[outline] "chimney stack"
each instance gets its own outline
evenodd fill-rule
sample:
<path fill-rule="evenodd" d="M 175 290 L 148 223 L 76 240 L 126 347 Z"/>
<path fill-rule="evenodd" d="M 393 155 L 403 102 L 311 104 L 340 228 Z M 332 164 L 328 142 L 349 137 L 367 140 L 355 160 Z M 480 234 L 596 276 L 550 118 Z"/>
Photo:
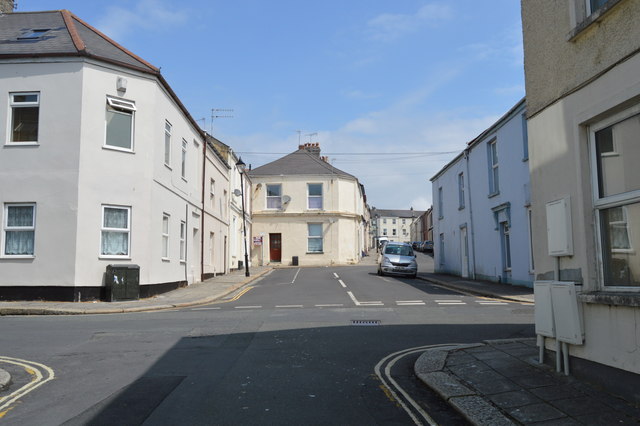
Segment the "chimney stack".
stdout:
<path fill-rule="evenodd" d="M 0 14 L 8 13 L 12 13 L 14 11 L 15 7 L 14 0 L 0 0 Z"/>
<path fill-rule="evenodd" d="M 299 149 L 303 149 L 308 152 L 315 155 L 320 156 L 321 149 L 320 148 L 320 144 L 318 143 L 306 143 L 303 145 L 299 145 Z"/>

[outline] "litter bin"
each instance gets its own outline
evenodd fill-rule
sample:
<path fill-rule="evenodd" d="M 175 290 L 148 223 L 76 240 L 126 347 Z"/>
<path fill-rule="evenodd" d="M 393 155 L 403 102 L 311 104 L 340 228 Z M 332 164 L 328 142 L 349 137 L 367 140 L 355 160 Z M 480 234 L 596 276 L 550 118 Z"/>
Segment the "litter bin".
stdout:
<path fill-rule="evenodd" d="M 299 262 L 298 256 L 293 256 L 292 259 L 292 265 L 294 266 L 298 266 Z"/>
<path fill-rule="evenodd" d="M 106 271 L 105 281 L 107 301 L 139 300 L 139 274 L 140 266 L 132 264 L 112 264 L 107 266 Z"/>

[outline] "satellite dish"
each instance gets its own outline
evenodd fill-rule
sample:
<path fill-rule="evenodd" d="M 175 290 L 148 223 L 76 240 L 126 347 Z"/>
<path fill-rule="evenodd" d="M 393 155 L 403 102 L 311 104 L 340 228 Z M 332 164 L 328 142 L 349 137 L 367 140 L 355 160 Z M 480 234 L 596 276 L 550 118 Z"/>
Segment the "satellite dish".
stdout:
<path fill-rule="evenodd" d="M 285 204 L 290 202 L 291 201 L 291 197 L 287 195 L 284 195 L 282 198 L 284 204 L 285 202 Z"/>
<path fill-rule="evenodd" d="M 233 193 L 236 196 L 241 196 L 242 194 L 241 190 L 237 189 L 235 189 Z"/>

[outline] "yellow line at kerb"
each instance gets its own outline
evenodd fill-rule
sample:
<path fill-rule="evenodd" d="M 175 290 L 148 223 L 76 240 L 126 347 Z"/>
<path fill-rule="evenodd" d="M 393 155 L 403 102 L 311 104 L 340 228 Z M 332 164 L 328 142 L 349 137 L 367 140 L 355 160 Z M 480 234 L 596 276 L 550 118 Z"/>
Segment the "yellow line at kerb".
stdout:
<path fill-rule="evenodd" d="M 213 302 L 213 304 L 220 304 L 232 302 L 236 301 L 254 287 L 250 286 L 241 291 L 235 296 L 231 299 L 227 300 Z"/>
<path fill-rule="evenodd" d="M 12 409 L 11 405 L 29 393 L 33 391 L 47 382 L 52 380 L 56 377 L 54 371 L 49 367 L 41 363 L 4 356 L 0 356 L 0 363 L 7 363 L 19 366 L 25 369 L 25 372 L 31 375 L 31 381 L 25 385 L 8 395 L 0 398 L 0 418 L 4 417 L 8 411 Z"/>

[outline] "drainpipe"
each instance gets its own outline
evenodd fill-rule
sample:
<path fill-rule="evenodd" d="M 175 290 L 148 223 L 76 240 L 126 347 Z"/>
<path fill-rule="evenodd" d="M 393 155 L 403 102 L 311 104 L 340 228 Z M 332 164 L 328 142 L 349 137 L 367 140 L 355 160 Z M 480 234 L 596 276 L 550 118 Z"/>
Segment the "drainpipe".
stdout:
<path fill-rule="evenodd" d="M 466 162 L 467 185 L 468 191 L 469 208 L 469 212 L 471 231 L 470 233 L 471 239 L 472 267 L 471 270 L 472 279 L 476 280 L 476 273 L 475 269 L 476 265 L 475 261 L 476 257 L 475 252 L 475 228 L 473 222 L 472 198 L 471 196 L 472 192 L 471 187 L 471 179 L 469 170 L 469 148 L 464 150 L 464 155 Z"/>
<path fill-rule="evenodd" d="M 203 282 L 204 280 L 204 241 L 205 219 L 205 198 L 206 162 L 206 156 L 207 140 L 205 135 L 203 143 L 203 151 L 202 174 L 202 179 L 201 198 L 202 202 L 201 215 L 201 255 L 200 260 L 201 274 L 200 281 Z"/>
<path fill-rule="evenodd" d="M 188 204 L 185 204 L 185 229 L 184 248 L 185 254 L 184 259 L 185 257 L 184 265 L 185 281 L 188 287 L 189 284 L 188 279 L 188 243 L 187 245 L 188 238 L 187 240 L 188 234 Z"/>

